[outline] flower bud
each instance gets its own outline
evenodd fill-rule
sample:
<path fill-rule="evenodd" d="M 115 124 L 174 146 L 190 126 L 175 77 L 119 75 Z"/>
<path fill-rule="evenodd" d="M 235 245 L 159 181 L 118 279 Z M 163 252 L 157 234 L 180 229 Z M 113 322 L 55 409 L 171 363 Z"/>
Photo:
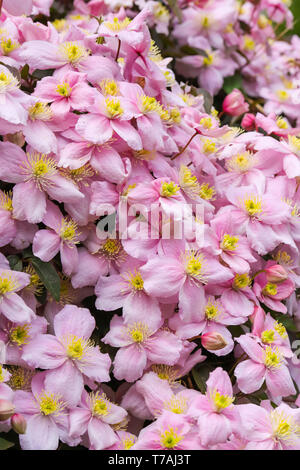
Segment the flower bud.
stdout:
<path fill-rule="evenodd" d="M 23 415 L 18 413 L 15 413 L 11 418 L 11 425 L 14 431 L 19 434 L 25 434 L 26 432 L 27 424 L 25 419 Z"/>
<path fill-rule="evenodd" d="M 284 267 L 280 265 L 276 264 L 265 269 L 265 272 L 267 277 L 267 281 L 273 283 L 279 283 L 284 281 L 288 278 L 288 274 Z"/>
<path fill-rule="evenodd" d="M 250 113 L 246 113 L 248 114 L 245 114 L 242 120 L 241 125 L 245 130 L 250 131 L 255 129 L 256 118 L 254 114 Z"/>
<path fill-rule="evenodd" d="M 216 332 L 209 332 L 211 333 L 206 333 L 201 336 L 201 341 L 202 345 L 205 349 L 213 351 L 216 350 L 223 349 L 227 344 L 227 343 L 224 338 L 220 333 Z"/>
<path fill-rule="evenodd" d="M 223 102 L 223 111 L 228 114 L 232 116 L 239 116 L 244 113 L 248 112 L 249 108 L 249 107 L 248 103 L 246 103 L 243 95 L 238 89 L 234 89 L 230 94 L 226 96 L 225 100 Z"/>
<path fill-rule="evenodd" d="M 15 409 L 13 404 L 11 401 L 3 399 L 0 399 L 0 422 L 3 421 L 5 421 L 11 417 L 14 413 Z"/>

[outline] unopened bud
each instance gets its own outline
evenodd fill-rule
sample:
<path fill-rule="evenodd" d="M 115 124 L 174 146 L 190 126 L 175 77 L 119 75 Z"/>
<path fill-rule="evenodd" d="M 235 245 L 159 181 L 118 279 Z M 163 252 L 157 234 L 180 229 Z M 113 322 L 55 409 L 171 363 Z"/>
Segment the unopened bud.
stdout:
<path fill-rule="evenodd" d="M 11 418 L 11 425 L 14 431 L 19 434 L 25 434 L 26 432 L 27 424 L 25 419 L 23 415 L 18 413 L 15 413 Z"/>
<path fill-rule="evenodd" d="M 267 278 L 267 281 L 271 283 L 279 283 L 284 281 L 288 278 L 288 274 L 284 267 L 280 265 L 276 264 L 265 269 L 265 273 Z"/>
<path fill-rule="evenodd" d="M 0 422 L 3 421 L 5 421 L 11 417 L 14 413 L 15 409 L 13 404 L 11 401 L 3 399 L 0 399 Z"/>
<path fill-rule="evenodd" d="M 235 89 L 229 94 L 228 94 L 223 102 L 223 111 L 228 114 L 232 116 L 239 116 L 249 111 L 249 107 L 248 103 L 246 103 L 243 95 L 240 90 L 236 89 Z"/>
<path fill-rule="evenodd" d="M 208 350 L 211 351 L 222 349 L 227 345 L 227 343 L 224 338 L 220 333 L 216 332 L 209 332 L 211 333 L 206 333 L 201 336 L 201 342 L 203 347 Z"/>
<path fill-rule="evenodd" d="M 256 119 L 255 115 L 251 113 L 246 113 L 243 118 L 241 122 L 241 125 L 245 130 L 250 131 L 255 129 Z"/>

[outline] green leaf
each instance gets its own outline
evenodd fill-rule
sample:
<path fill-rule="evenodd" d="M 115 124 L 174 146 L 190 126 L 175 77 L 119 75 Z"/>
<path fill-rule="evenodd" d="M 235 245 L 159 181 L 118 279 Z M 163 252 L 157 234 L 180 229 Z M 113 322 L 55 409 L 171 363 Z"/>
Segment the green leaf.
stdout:
<path fill-rule="evenodd" d="M 223 88 L 227 94 L 231 93 L 235 88 L 241 90 L 242 90 L 242 84 L 243 86 L 241 74 L 237 73 L 235 75 L 228 77 L 226 77 L 224 81 Z"/>
<path fill-rule="evenodd" d="M 46 288 L 50 293 L 55 300 L 59 302 L 60 296 L 60 279 L 55 269 L 52 264 L 41 261 L 38 257 L 32 256 L 31 263 Z"/>
<path fill-rule="evenodd" d="M 24 81 L 25 80 L 28 78 L 29 72 L 29 66 L 30 65 L 26 64 L 22 67 L 21 72 L 21 77 Z"/>
<path fill-rule="evenodd" d="M 191 373 L 194 380 L 200 392 L 204 394 L 206 391 L 206 383 L 209 377 L 210 372 L 213 370 L 213 365 L 204 364 L 203 365 L 197 366 L 197 365 L 192 369 Z"/>
<path fill-rule="evenodd" d="M 0 450 L 5 450 L 14 446 L 14 443 L 7 441 L 7 440 L 0 437 Z"/>
<path fill-rule="evenodd" d="M 16 255 L 8 255 L 7 258 L 9 262 L 10 268 L 13 270 L 18 271 L 22 271 L 23 265 L 22 260 Z"/>

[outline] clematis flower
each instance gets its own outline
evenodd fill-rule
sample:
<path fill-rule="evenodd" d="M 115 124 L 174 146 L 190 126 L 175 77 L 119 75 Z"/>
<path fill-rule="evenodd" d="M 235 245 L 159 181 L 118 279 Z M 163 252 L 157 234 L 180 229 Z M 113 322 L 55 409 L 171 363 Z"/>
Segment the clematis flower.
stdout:
<path fill-rule="evenodd" d="M 68 419 L 65 412 L 67 405 L 60 396 L 48 388 L 45 382 L 46 372 L 42 372 L 35 375 L 32 380 L 32 392 L 28 392 L 20 390 L 16 391 L 14 395 L 14 403 L 16 408 L 16 412 L 20 413 L 25 417 L 27 426 L 26 433 L 20 436 L 20 443 L 23 450 L 56 450 L 59 443 L 59 439 L 64 439 L 63 435 L 67 436 L 68 430 Z"/>
<path fill-rule="evenodd" d="M 56 336 L 52 335 L 44 334 L 37 335 L 23 350 L 22 359 L 27 362 L 30 366 L 49 370 L 45 378 L 45 383 L 54 391 L 62 396 L 71 405 L 75 406 L 79 402 L 84 386 L 84 376 L 96 381 L 100 382 L 109 380 L 109 374 L 110 360 L 108 354 L 102 354 L 98 348 L 94 346 L 93 342 L 89 339 L 95 327 L 95 321 L 88 309 L 67 305 L 54 317 L 54 331 Z"/>
<path fill-rule="evenodd" d="M 114 365 L 114 375 L 119 380 L 124 379 L 129 382 L 133 382 L 142 376 L 143 372 L 146 367 L 148 362 L 153 363 L 158 363 L 170 365 L 174 365 L 178 360 L 182 346 L 181 341 L 175 335 L 170 332 L 160 328 L 162 323 L 159 319 L 150 317 L 144 322 L 125 323 L 123 319 L 115 315 L 111 321 L 110 326 L 110 330 L 101 341 L 112 346 L 120 348 L 115 356 Z"/>
<path fill-rule="evenodd" d="M 278 347 L 273 347 L 269 345 L 264 347 L 260 346 L 255 340 L 248 335 L 243 335 L 236 339 L 249 357 L 249 359 L 239 363 L 235 369 L 234 373 L 237 379 L 239 389 L 244 393 L 252 393 L 260 388 L 265 380 L 268 391 L 272 397 L 286 396 L 295 394 L 295 389 L 288 369 L 284 358 Z"/>
<path fill-rule="evenodd" d="M 118 437 L 115 431 L 113 430 L 112 425 L 121 424 L 127 416 L 127 411 L 121 407 L 111 402 L 103 392 L 99 391 L 93 392 L 89 394 L 84 390 L 78 407 L 71 410 L 70 415 L 70 436 L 75 437 L 80 436 L 86 432 L 89 440 L 89 446 L 90 450 L 101 450 L 114 445 L 118 442 Z"/>
<path fill-rule="evenodd" d="M 13 216 L 20 220 L 27 220 L 31 223 L 41 222 L 46 210 L 46 193 L 60 202 L 74 202 L 84 197 L 73 183 L 59 174 L 55 160 L 49 156 L 37 153 L 27 154 L 17 146 L 9 142 L 0 142 L 1 156 L 3 165 L 1 167 L 0 176 L 3 181 L 12 182 L 16 183 L 13 190 Z"/>

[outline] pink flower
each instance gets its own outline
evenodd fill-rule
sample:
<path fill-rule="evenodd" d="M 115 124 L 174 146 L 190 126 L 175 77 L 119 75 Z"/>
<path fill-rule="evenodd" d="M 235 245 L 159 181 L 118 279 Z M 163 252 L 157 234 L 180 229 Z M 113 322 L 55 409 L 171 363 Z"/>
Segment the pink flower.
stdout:
<path fill-rule="evenodd" d="M 300 450 L 300 440 L 298 431 L 300 422 L 299 409 L 294 409 L 283 403 L 273 410 L 272 405 L 264 406 L 258 406 L 253 404 L 239 405 L 239 411 L 242 422 L 242 428 L 245 438 L 249 441 L 244 450 Z"/>
<path fill-rule="evenodd" d="M 3 181 L 16 183 L 13 190 L 13 216 L 20 220 L 27 220 L 31 223 L 41 222 L 46 210 L 46 195 L 47 193 L 56 200 L 62 202 L 74 202 L 84 197 L 84 196 L 71 181 L 61 175 L 58 171 L 56 161 L 49 156 L 37 153 L 27 154 L 19 147 L 9 142 L 0 142 L 1 155 L 2 163 L 0 171 L 0 176 Z"/>
<path fill-rule="evenodd" d="M 126 417 L 127 411 L 111 402 L 105 394 L 98 391 L 89 394 L 84 390 L 78 407 L 71 410 L 70 415 L 70 434 L 71 438 L 81 436 L 86 433 L 88 437 L 90 450 L 101 450 L 113 445 L 118 442 L 118 437 L 111 425 L 120 424 Z"/>
<path fill-rule="evenodd" d="M 30 276 L 25 273 L 17 271 L 13 271 L 8 268 L 5 269 L 1 268 L 0 271 L 0 313 L 12 322 L 19 323 L 29 323 L 35 317 L 35 313 L 28 307 L 24 301 L 17 293 L 30 283 Z"/>
<path fill-rule="evenodd" d="M 32 392 L 27 392 L 20 390 L 16 391 L 14 397 L 14 402 L 17 412 L 22 414 L 26 418 L 27 428 L 25 434 L 20 435 L 20 443 L 23 450 L 56 450 L 60 439 L 67 437 L 68 429 L 68 418 L 66 414 L 66 405 L 61 396 L 50 389 L 45 382 L 46 373 L 42 372 L 35 375 L 31 382 Z"/>
<path fill-rule="evenodd" d="M 199 442 L 198 433 L 183 415 L 177 415 L 166 410 L 155 422 L 141 430 L 137 441 L 132 448 L 132 450 L 174 450 L 201 449 L 203 448 Z"/>
<path fill-rule="evenodd" d="M 200 394 L 192 403 L 188 413 L 190 417 L 197 420 L 199 431 L 199 436 L 201 444 L 205 446 L 225 442 L 233 431 L 238 428 L 239 422 L 239 416 L 237 410 L 233 404 L 234 399 L 231 382 L 227 373 L 219 367 L 210 373 L 207 383 L 207 391 L 205 396 Z"/>
<path fill-rule="evenodd" d="M 291 295 L 294 290 L 294 282 L 289 278 L 279 283 L 269 282 L 266 272 L 262 272 L 255 277 L 255 281 L 253 287 L 253 291 L 259 300 L 273 310 L 284 313 L 288 312 L 286 306 L 279 301 L 287 298 Z M 267 267 L 268 269 L 268 264 L 274 265 L 272 262 L 268 262 Z"/>
<path fill-rule="evenodd" d="M 63 217 L 58 207 L 48 200 L 46 213 L 42 220 L 45 225 L 52 230 L 40 230 L 35 234 L 32 247 L 34 255 L 46 262 L 50 261 L 59 251 L 64 272 L 68 277 L 77 269 L 78 259 L 78 252 L 76 246 L 81 240 L 80 233 L 76 222 L 69 217 Z"/>
<path fill-rule="evenodd" d="M 295 389 L 288 369 L 284 358 L 278 347 L 267 346 L 263 347 L 258 344 L 255 340 L 248 335 L 243 335 L 236 339 L 249 357 L 250 358 L 238 364 L 234 372 L 237 379 L 238 387 L 243 393 L 250 394 L 260 389 L 265 380 L 268 391 L 272 397 L 279 397 L 293 395 L 295 394 Z"/>
<path fill-rule="evenodd" d="M 112 346 L 120 348 L 115 356 L 114 365 L 114 375 L 119 380 L 125 379 L 128 382 L 133 382 L 142 376 L 144 370 L 148 363 L 153 363 L 174 365 L 179 358 L 182 347 L 181 341 L 172 333 L 166 330 L 160 328 L 162 322 L 156 318 L 149 316 L 148 320 L 143 322 L 125 323 L 123 319 L 115 315 L 111 321 L 110 330 L 101 341 Z"/>
<path fill-rule="evenodd" d="M 95 327 L 95 321 L 88 309 L 80 308 L 71 305 L 67 305 L 54 317 L 54 331 L 56 336 L 45 334 L 37 335 L 23 350 L 22 359 L 26 361 L 30 366 L 51 370 L 46 374 L 45 383 L 55 392 L 61 394 L 68 403 L 74 406 L 79 402 L 84 386 L 84 376 L 89 378 L 98 382 L 109 381 L 109 375 L 110 359 L 108 354 L 102 354 L 99 349 L 95 347 L 89 339 Z"/>

